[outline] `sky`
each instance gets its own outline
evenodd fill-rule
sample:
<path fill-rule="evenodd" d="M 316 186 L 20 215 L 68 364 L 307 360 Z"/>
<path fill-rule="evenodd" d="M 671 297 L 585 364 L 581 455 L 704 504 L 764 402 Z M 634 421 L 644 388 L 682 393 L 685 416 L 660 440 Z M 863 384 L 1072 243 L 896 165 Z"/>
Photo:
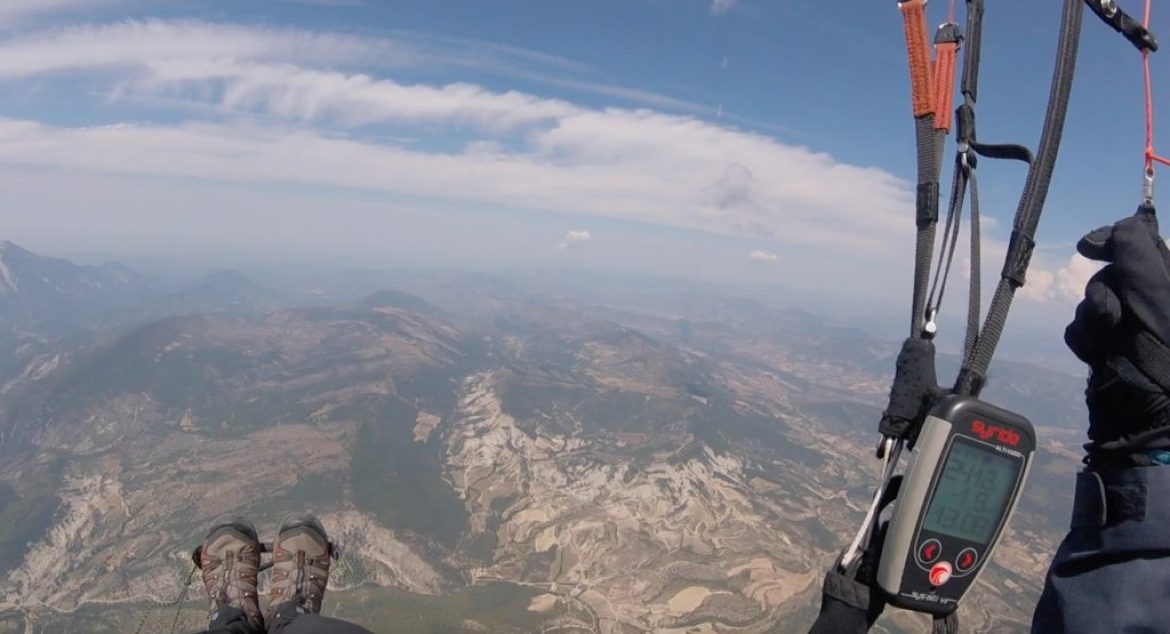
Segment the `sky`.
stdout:
<path fill-rule="evenodd" d="M 0 6 L 0 237 L 48 254 L 130 254 L 237 261 L 298 261 L 370 266 L 437 265 L 477 269 L 570 267 L 742 283 L 761 283 L 887 306 L 908 305 L 913 244 L 914 143 L 900 13 L 891 2 L 750 0 L 6 0 Z M 1021 311 L 1036 325 L 1071 311 L 1093 266 L 1073 254 L 1082 233 L 1132 212 L 1138 202 L 1144 129 L 1139 56 L 1087 11 L 1081 61 L 1066 133 Z M 1058 3 L 988 1 L 978 113 L 982 141 L 1038 144 L 1060 20 Z M 1022 165 L 982 161 L 979 174 L 985 217 L 984 279 L 995 281 L 1025 172 Z M 1170 127 L 1170 57 L 1154 55 L 1155 102 Z M 1170 32 L 1170 10 L 1153 15 L 1154 31 Z M 931 2 L 931 23 L 945 20 L 946 2 Z"/>

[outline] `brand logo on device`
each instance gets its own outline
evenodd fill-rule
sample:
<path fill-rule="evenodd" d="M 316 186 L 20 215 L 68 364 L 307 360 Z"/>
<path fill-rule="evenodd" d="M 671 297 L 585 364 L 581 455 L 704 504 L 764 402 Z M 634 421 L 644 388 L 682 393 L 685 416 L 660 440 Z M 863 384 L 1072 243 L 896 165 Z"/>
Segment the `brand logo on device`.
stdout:
<path fill-rule="evenodd" d="M 972 422 L 971 428 L 972 432 L 982 440 L 986 441 L 994 438 L 998 443 L 1014 446 L 1018 445 L 1021 438 L 1019 433 L 1010 428 L 986 423 L 977 419 Z"/>

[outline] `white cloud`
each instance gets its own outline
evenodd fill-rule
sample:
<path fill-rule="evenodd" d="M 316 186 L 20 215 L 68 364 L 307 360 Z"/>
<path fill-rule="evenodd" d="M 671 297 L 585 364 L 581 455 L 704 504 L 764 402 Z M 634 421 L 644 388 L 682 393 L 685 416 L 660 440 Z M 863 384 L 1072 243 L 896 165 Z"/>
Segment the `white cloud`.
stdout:
<path fill-rule="evenodd" d="M 593 239 L 591 233 L 586 230 L 572 230 L 567 233 L 562 241 L 553 247 L 558 250 L 564 250 L 581 246 Z"/>
<path fill-rule="evenodd" d="M 459 83 L 436 87 L 421 85 L 403 85 L 387 80 L 376 80 L 366 75 L 316 71 L 288 65 L 264 64 L 260 65 L 203 59 L 149 63 L 147 77 L 121 87 L 121 95 L 164 95 L 193 100 L 210 99 L 227 111 L 260 112 L 295 121 L 327 121 L 347 126 L 359 126 L 382 122 L 469 125 L 498 131 L 509 130 L 526 123 L 548 122 L 579 112 L 579 108 L 560 100 L 543 99 L 513 91 L 494 93 L 475 85 Z"/>
<path fill-rule="evenodd" d="M 301 30 L 215 24 L 193 21 L 148 20 L 123 22 L 100 26 L 86 25 L 40 31 L 10 38 L 0 43 L 0 78 L 20 78 L 64 71 L 120 70 L 126 73 L 142 73 L 149 65 L 185 62 L 191 64 L 212 59 L 328 66 L 355 65 L 375 59 L 385 67 L 402 67 L 427 61 L 425 54 L 413 47 L 388 39 L 383 40 L 342 34 L 318 33 Z"/>
<path fill-rule="evenodd" d="M 142 175 L 252 184 L 293 184 L 373 190 L 471 209 L 506 208 L 601 216 L 814 248 L 827 255 L 901 261 L 904 249 L 889 249 L 890 240 L 909 235 L 904 220 L 913 203 L 908 184 L 879 169 L 853 166 L 803 147 L 694 118 L 645 109 L 593 108 L 515 91 L 494 91 L 473 84 L 407 85 L 379 75 L 338 70 L 379 58 L 383 70 L 414 63 L 429 54 L 396 41 L 296 30 L 184 22 L 149 21 L 60 29 L 0 41 L 0 79 L 74 77 L 80 73 L 107 86 L 112 106 L 125 99 L 195 119 L 180 123 L 64 127 L 0 118 L 0 163 L 69 172 Z M 445 139 L 455 126 L 464 149 L 435 149 L 426 139 Z M 370 136 L 360 127 L 374 124 L 395 126 L 389 135 Z M 403 135 L 423 139 L 415 144 L 393 140 Z"/>
<path fill-rule="evenodd" d="M 748 255 L 749 259 L 756 261 L 767 262 L 774 262 L 778 260 L 779 255 L 771 251 L 761 250 L 755 250 Z"/>
<path fill-rule="evenodd" d="M 62 71 L 120 71 L 144 81 L 159 73 L 172 73 L 176 82 L 185 73 L 195 74 L 187 81 L 233 80 L 244 83 L 257 80 L 256 67 L 266 65 L 271 72 L 281 65 L 292 65 L 285 72 L 316 68 L 378 70 L 448 67 L 470 69 L 521 79 L 577 92 L 604 96 L 656 108 L 705 114 L 713 109 L 648 91 L 572 77 L 588 71 L 583 65 L 555 56 L 490 42 L 401 32 L 380 38 L 340 33 L 324 33 L 292 28 L 243 26 L 187 20 L 148 20 L 99 25 L 80 25 L 25 34 L 0 42 L 0 79 L 26 77 Z"/>
<path fill-rule="evenodd" d="M 711 8 L 710 9 L 712 14 L 720 14 L 728 12 L 736 6 L 738 0 L 712 0 Z"/>
<path fill-rule="evenodd" d="M 1038 302 L 1051 303 L 1069 303 L 1079 301 L 1083 296 L 1085 286 L 1091 276 L 1101 268 L 1102 264 L 1087 259 L 1078 254 L 1073 254 L 1065 264 L 1054 269 L 1035 265 L 1030 266 L 1027 273 L 1026 282 L 1019 292 L 1022 297 Z"/>
<path fill-rule="evenodd" d="M 753 172 L 742 164 L 733 163 L 726 166 L 722 174 L 712 185 L 709 189 L 709 200 L 711 205 L 719 209 L 726 209 L 753 205 L 752 195 L 753 179 Z"/>
<path fill-rule="evenodd" d="M 1090 260 L 1075 253 L 1064 264 L 1054 268 L 1034 263 L 1028 269 L 1025 286 L 1019 291 L 1021 296 L 1033 301 L 1042 303 L 1069 304 L 1080 301 L 1084 296 L 1084 289 L 1090 278 L 1104 266 L 1101 262 Z M 1170 248 L 1170 242 L 1166 243 Z"/>

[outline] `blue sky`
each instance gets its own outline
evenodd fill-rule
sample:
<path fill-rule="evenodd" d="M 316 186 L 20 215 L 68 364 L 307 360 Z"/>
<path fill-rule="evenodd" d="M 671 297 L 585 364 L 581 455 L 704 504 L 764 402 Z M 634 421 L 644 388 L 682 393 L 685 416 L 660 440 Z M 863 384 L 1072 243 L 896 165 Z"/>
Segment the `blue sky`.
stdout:
<path fill-rule="evenodd" d="M 568 266 L 766 283 L 900 303 L 908 289 L 912 238 L 914 153 L 900 17 L 892 2 L 741 0 L 504 1 L 275 0 L 6 0 L 0 11 L 0 226 L 4 237 L 50 253 L 114 253 L 335 261 L 346 264 L 449 264 L 473 268 Z M 1041 246 L 1027 294 L 1037 311 L 1069 309 L 1091 267 L 1072 257 L 1072 245 L 1083 232 L 1133 210 L 1138 195 L 1143 130 L 1139 56 L 1087 13 L 1079 77 L 1062 154 L 1040 235 Z M 1059 17 L 1056 3 L 988 1 L 979 116 L 981 138 L 1036 145 L 1046 99 Z M 1022 165 L 983 163 L 981 171 L 989 245 L 986 277 L 993 280 L 1024 174 Z M 1170 63 L 1155 55 L 1156 100 L 1170 131 Z M 1154 29 L 1170 33 L 1170 11 L 1155 15 Z M 932 2 L 931 22 L 942 22 L 947 6 Z"/>

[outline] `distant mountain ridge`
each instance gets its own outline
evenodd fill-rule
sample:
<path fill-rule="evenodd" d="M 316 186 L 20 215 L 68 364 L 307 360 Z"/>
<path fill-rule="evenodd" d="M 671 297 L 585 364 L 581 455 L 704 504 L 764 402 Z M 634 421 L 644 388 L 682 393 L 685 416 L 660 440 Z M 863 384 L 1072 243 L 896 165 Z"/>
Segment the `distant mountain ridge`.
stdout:
<path fill-rule="evenodd" d="M 891 344 L 797 310 L 777 311 L 752 302 L 699 295 L 609 304 L 604 297 L 553 297 L 513 283 L 445 275 L 435 284 L 420 275 L 411 287 L 311 307 L 282 307 L 291 297 L 234 272 L 219 272 L 88 321 L 87 334 L 31 349 L 0 389 L 0 580 L 0 631 L 64 631 L 88 616 L 87 631 L 125 631 L 142 622 L 143 601 L 171 602 L 190 563 L 186 553 L 213 516 L 242 511 L 268 527 L 289 510 L 314 509 L 346 547 L 350 575 L 336 580 L 338 614 L 370 624 L 394 596 L 425 602 L 496 588 L 515 615 L 457 606 L 450 619 L 413 622 L 405 632 L 524 633 L 552 629 L 574 633 L 803 631 L 811 620 L 823 571 L 855 526 L 872 486 L 874 432 L 888 385 Z M 1016 631 L 1027 621 L 1046 560 L 1064 526 L 1076 433 L 1045 429 L 1037 468 L 1006 543 L 962 617 L 978 631 Z M 1048 380 L 1010 367 L 1019 396 L 1053 389 Z M 195 628 L 206 610 L 191 603 L 182 613 L 184 627 Z M 906 631 L 909 619 L 895 613 L 892 631 Z"/>
<path fill-rule="evenodd" d="M 124 329 L 173 316 L 202 314 L 257 315 L 300 303 L 301 298 L 261 286 L 239 271 L 226 270 L 214 272 L 182 284 L 154 278 L 116 262 L 94 265 L 79 265 L 64 259 L 37 254 L 8 241 L 0 242 L 0 379 L 37 355 L 107 335 L 111 329 Z"/>
<path fill-rule="evenodd" d="M 122 265 L 81 266 L 63 259 L 37 255 L 11 242 L 0 242 L 0 323 L 10 328 L 26 329 L 41 334 L 51 335 L 80 326 L 84 321 L 129 302 L 143 298 L 151 292 L 151 284 L 146 277 Z"/>

